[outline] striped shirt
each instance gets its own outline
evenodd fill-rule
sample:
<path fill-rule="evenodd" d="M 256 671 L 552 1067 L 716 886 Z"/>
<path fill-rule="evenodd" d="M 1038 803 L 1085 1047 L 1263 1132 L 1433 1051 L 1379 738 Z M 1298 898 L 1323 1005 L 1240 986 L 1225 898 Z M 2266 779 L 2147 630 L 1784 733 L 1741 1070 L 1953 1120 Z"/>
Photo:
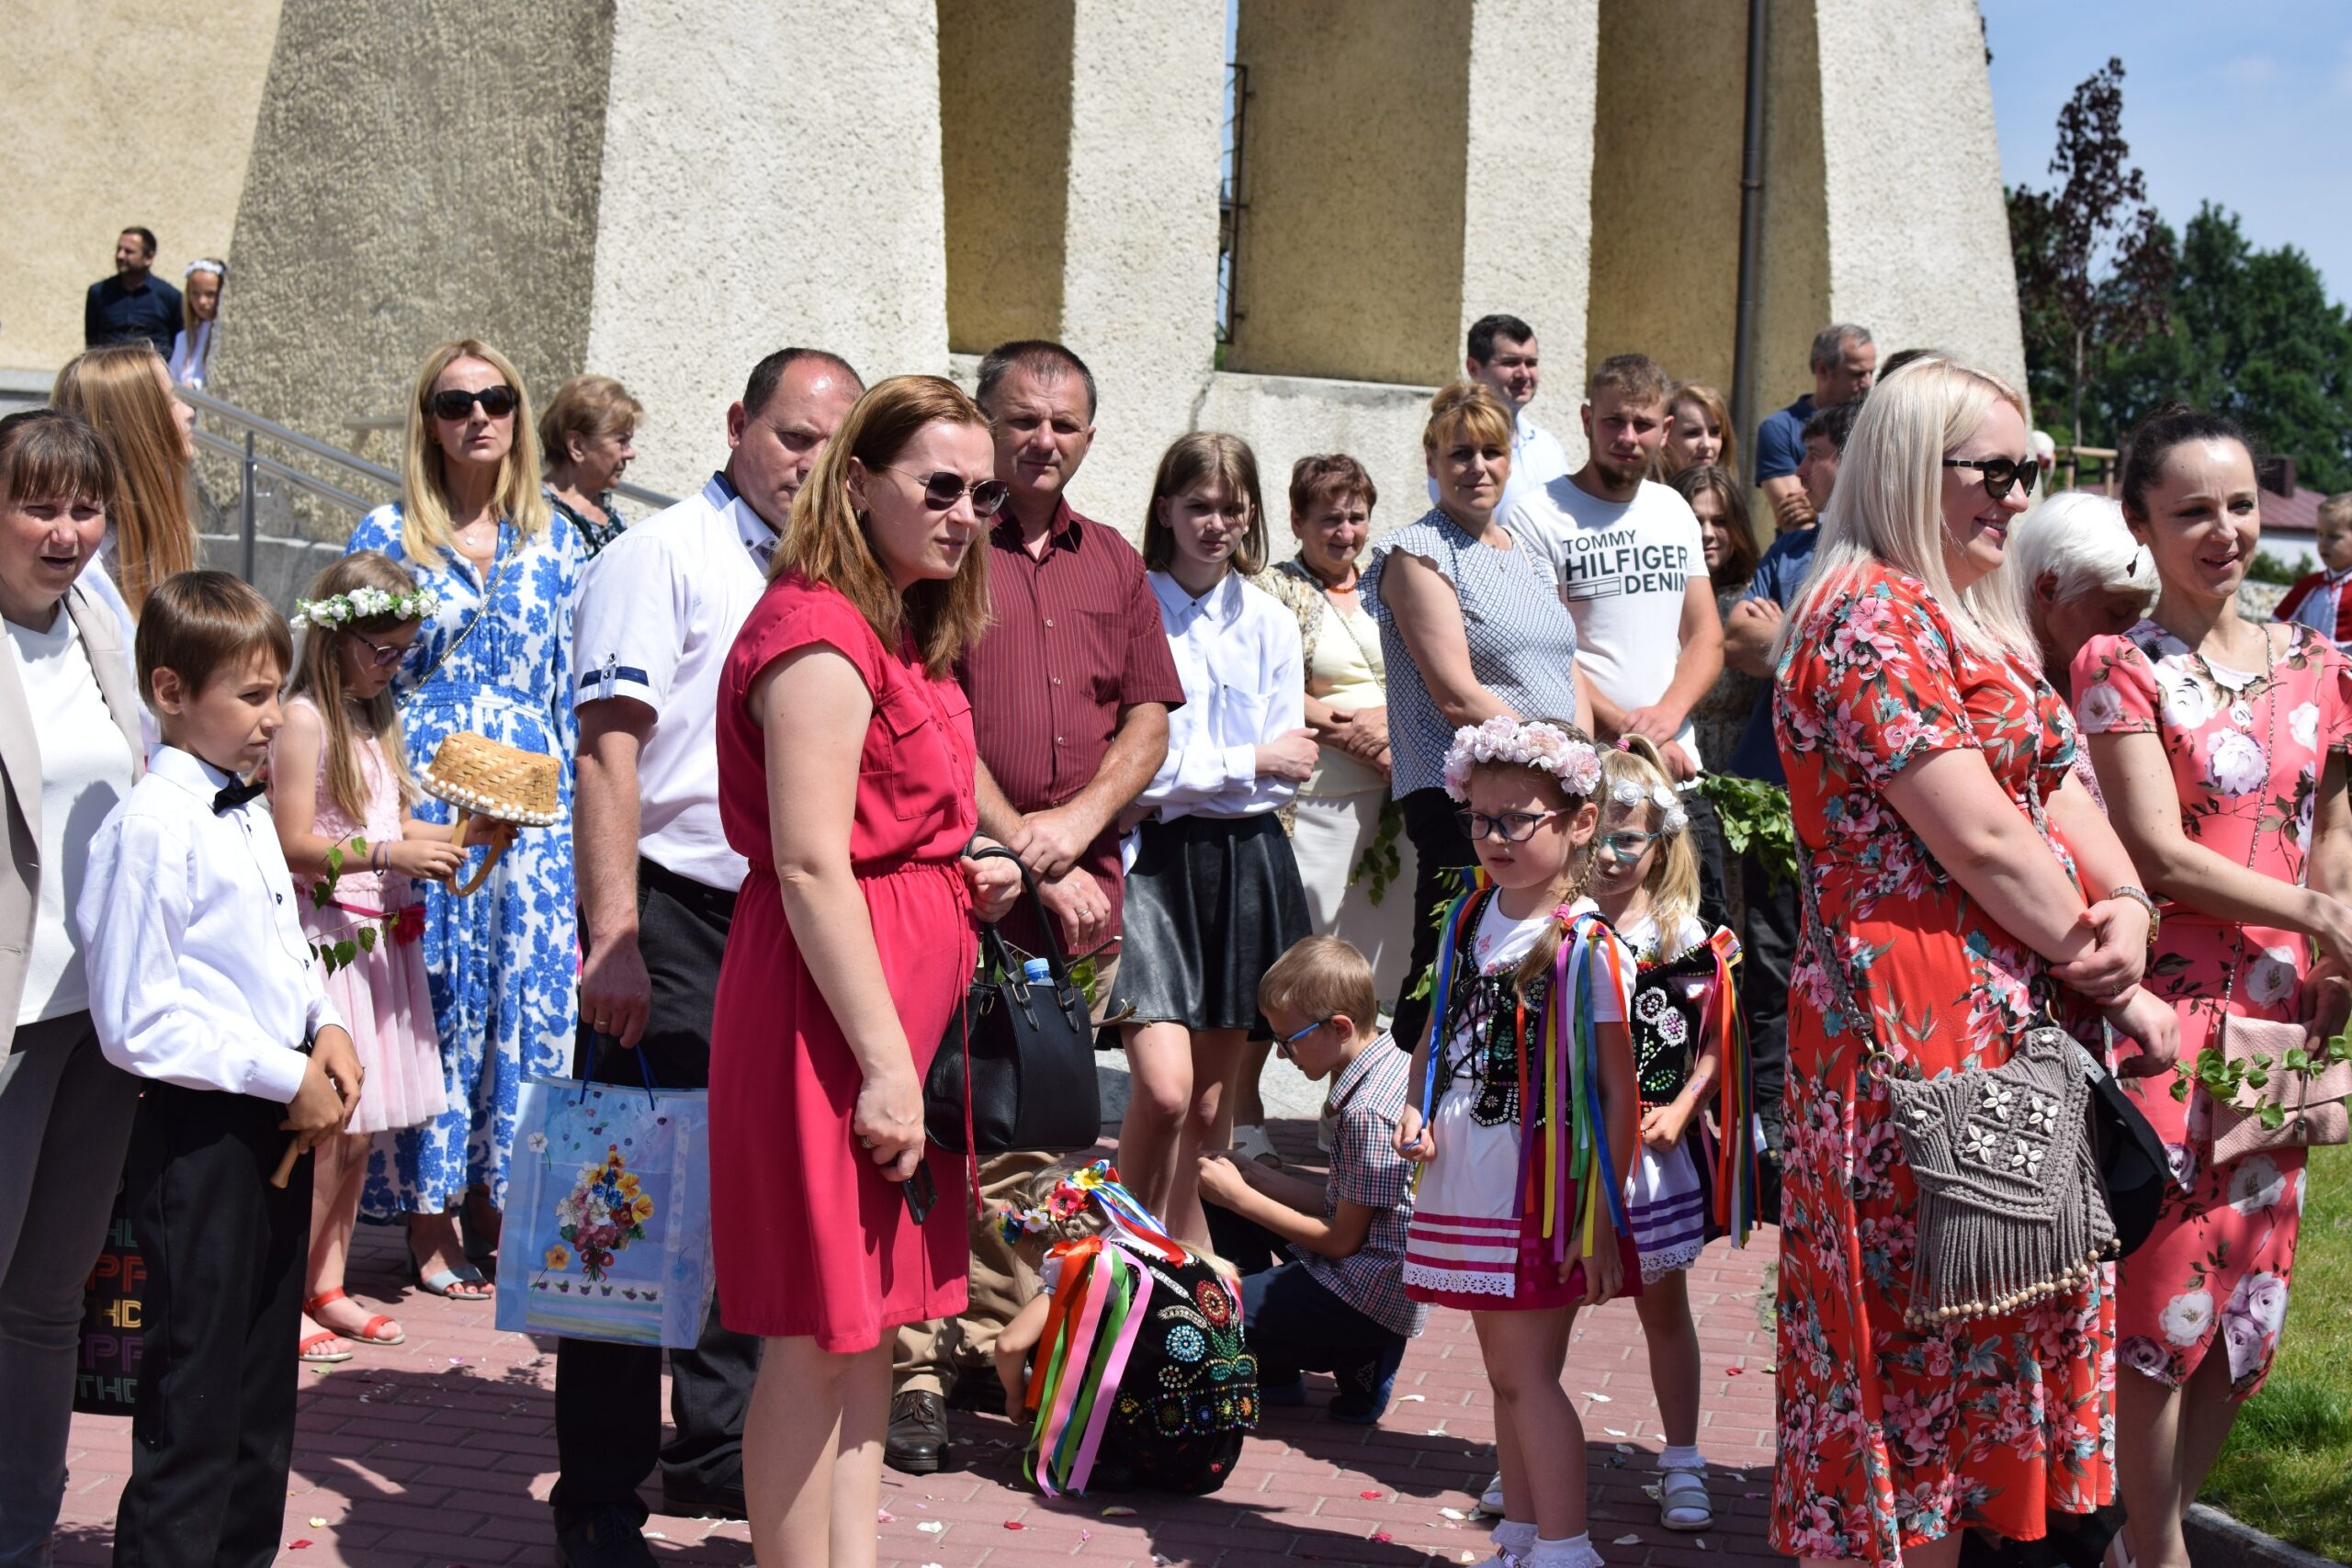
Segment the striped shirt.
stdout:
<path fill-rule="evenodd" d="M 1440 509 L 1383 538 L 1362 581 L 1362 600 L 1379 625 L 1387 675 L 1393 794 L 1399 801 L 1417 790 L 1442 786 L 1442 765 L 1454 731 L 1437 707 L 1382 596 L 1381 581 L 1385 563 L 1399 550 L 1428 561 L 1452 585 L 1459 600 L 1473 677 L 1518 717 L 1572 720 L 1576 712 L 1575 660 L 1577 649 L 1577 623 L 1561 600 L 1548 560 L 1526 547 L 1500 548 L 1477 541 Z"/>
<path fill-rule="evenodd" d="M 1337 1076 L 1327 1104 L 1336 1122 L 1324 1207 L 1326 1222 L 1335 1220 L 1340 1201 L 1353 1202 L 1377 1211 L 1361 1247 L 1348 1258 L 1333 1259 L 1295 1246 L 1293 1250 L 1311 1277 L 1371 1320 L 1408 1337 L 1419 1334 L 1427 1318 L 1427 1306 L 1406 1298 L 1401 1269 L 1412 1210 L 1411 1166 L 1396 1152 L 1395 1140 L 1407 1097 L 1411 1057 L 1385 1032 L 1369 1042 Z"/>
<path fill-rule="evenodd" d="M 1139 554 L 1117 532 L 1078 515 L 1061 502 L 1040 558 L 1024 548 L 1020 525 L 1009 514 L 991 530 L 989 566 L 992 617 L 989 631 L 964 655 L 957 675 L 971 703 L 978 754 L 1012 808 L 1025 813 L 1061 805 L 1091 784 L 1118 730 L 1123 710 L 1144 703 L 1181 706 L 1185 697 Z M 1110 904 L 1109 931 L 1117 934 L 1122 910 L 1119 840 L 1114 824 L 1095 840 L 1079 863 L 1102 884 Z M 1006 939 L 1035 952 L 1023 908 L 1005 925 Z"/>

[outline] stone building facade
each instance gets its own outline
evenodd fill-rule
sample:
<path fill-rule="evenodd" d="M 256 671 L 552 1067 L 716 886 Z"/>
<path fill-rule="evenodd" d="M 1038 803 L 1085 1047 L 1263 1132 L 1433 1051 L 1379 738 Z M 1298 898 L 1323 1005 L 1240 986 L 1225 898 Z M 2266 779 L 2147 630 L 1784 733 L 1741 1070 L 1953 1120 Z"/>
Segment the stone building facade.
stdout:
<path fill-rule="evenodd" d="M 1352 450 L 1382 485 L 1381 525 L 1420 510 L 1419 429 L 1429 389 L 1458 372 L 1465 323 L 1493 310 L 1524 316 L 1541 333 L 1546 386 L 1532 412 L 1579 452 L 1576 395 L 1587 364 L 1639 347 L 1679 376 L 1730 389 L 1747 20 L 1733 0 L 149 0 L 144 15 L 225 17 L 198 50 L 217 120 L 208 155 L 243 175 L 190 181 L 174 126 L 144 121 L 137 150 L 89 121 L 29 124 L 22 96 L 0 93 L 14 145 L 73 154 L 19 162 L 59 239 L 28 259 L 21 229 L 0 262 L 0 366 L 51 368 L 77 345 L 79 288 L 103 271 L 114 223 L 185 204 L 160 230 L 233 234 L 218 389 L 233 402 L 340 444 L 344 419 L 400 409 L 414 366 L 433 342 L 469 333 L 506 348 L 537 389 L 585 367 L 618 376 L 647 406 L 634 479 L 684 491 L 720 456 L 721 413 L 756 355 L 791 342 L 835 348 L 872 378 L 908 370 L 971 372 L 972 356 L 1005 336 L 1059 336 L 1091 362 L 1102 386 L 1101 436 L 1074 498 L 1083 509 L 1135 531 L 1159 451 L 1186 429 L 1227 428 L 1255 444 L 1272 493 L 1305 452 Z M 1809 336 L 1832 318 L 1870 323 L 1883 349 L 1933 343 L 2021 380 L 2022 359 L 1981 27 L 1974 0 L 1770 0 L 1764 240 L 1758 336 L 1759 412 L 1806 389 Z M 57 38 L 98 0 L 23 0 Z M 1232 291 L 1222 332 L 1216 297 L 1223 250 Z"/>

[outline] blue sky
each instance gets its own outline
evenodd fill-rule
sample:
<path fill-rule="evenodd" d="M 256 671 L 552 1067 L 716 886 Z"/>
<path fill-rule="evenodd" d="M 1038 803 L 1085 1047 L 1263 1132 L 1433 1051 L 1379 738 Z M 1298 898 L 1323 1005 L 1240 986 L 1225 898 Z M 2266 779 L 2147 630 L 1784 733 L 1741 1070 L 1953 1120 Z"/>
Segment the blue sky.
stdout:
<path fill-rule="evenodd" d="M 2352 5 L 2338 0 L 1981 0 L 1992 51 L 1991 82 L 2005 180 L 2046 187 L 2057 113 L 2078 83 L 2117 55 L 2124 63 L 2124 130 L 2154 206 L 2177 228 L 2208 198 L 2240 213 L 2246 235 L 2261 249 L 2293 243 L 2313 259 L 2337 301 L 2352 303 Z"/>

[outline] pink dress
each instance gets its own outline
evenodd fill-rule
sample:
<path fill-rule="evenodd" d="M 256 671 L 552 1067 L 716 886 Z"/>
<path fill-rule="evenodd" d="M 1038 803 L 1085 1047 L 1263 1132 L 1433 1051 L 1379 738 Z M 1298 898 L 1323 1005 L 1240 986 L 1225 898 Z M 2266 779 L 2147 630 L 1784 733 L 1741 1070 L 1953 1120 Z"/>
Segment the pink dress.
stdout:
<path fill-rule="evenodd" d="M 366 856 L 349 853 L 331 903 L 318 908 L 311 896 L 312 879 L 297 874 L 304 930 L 314 944 L 357 938 L 361 927 L 377 928 L 376 945 L 325 976 L 325 991 L 347 1027 L 365 1074 L 360 1100 L 347 1131 L 360 1134 L 419 1125 L 441 1114 L 448 1104 L 424 956 L 422 910 L 413 879 L 399 874 L 367 871 Z M 368 799 L 364 820 L 355 820 L 336 803 L 328 785 L 326 749 L 322 744 L 314 788 L 313 832 L 335 841 L 363 839 L 370 849 L 401 839 L 402 817 L 398 784 L 377 739 L 358 739 Z M 318 711 L 308 696 L 288 701 Z"/>
<path fill-rule="evenodd" d="M 2149 733 L 2160 738 L 2173 769 L 2186 836 L 2226 861 L 2297 886 L 2305 882 L 2318 784 L 2327 756 L 2352 738 L 2352 666 L 2333 644 L 2303 626 L 2291 628 L 2292 647 L 2267 674 L 2211 666 L 2153 620 L 2122 636 L 2092 638 L 2073 665 L 2078 717 L 2086 734 Z M 2216 1166 L 2211 1098 L 2200 1085 L 2176 1100 L 2172 1074 L 2122 1081 L 2165 1145 L 2177 1185 L 2149 1240 L 2120 1265 L 2119 1363 L 2177 1388 L 2213 1352 L 2226 1355 L 2233 1397 L 2248 1398 L 2267 1377 L 2284 1322 L 2306 1178 L 2304 1149 L 2283 1146 Z M 2297 1019 L 2310 944 L 2296 931 L 2233 924 L 2184 906 L 2167 905 L 2144 984 L 2178 1010 L 2180 1064 L 2193 1064 L 2216 1037 L 2225 990 L 2232 1016 L 2282 1021 Z"/>

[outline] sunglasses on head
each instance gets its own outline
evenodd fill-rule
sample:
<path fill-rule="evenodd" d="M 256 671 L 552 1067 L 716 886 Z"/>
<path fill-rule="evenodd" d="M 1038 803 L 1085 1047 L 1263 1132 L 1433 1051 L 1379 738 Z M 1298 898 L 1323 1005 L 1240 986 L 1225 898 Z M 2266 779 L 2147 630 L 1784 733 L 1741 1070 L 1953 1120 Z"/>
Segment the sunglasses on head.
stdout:
<path fill-rule="evenodd" d="M 503 417 L 514 412 L 518 402 L 517 395 L 510 386 L 500 384 L 478 390 L 447 389 L 432 393 L 428 407 L 438 419 L 454 422 L 468 418 L 474 404 L 478 401 L 484 415 L 493 419 Z"/>
<path fill-rule="evenodd" d="M 2039 467 L 2033 460 L 1996 457 L 1982 459 L 1956 459 L 1948 457 L 1942 460 L 1943 467 L 1978 469 L 1982 473 L 1984 485 L 1989 496 L 1996 500 L 2006 499 L 2013 487 L 2020 487 L 2026 495 L 2031 494 L 2039 476 Z"/>
<path fill-rule="evenodd" d="M 943 512 L 953 508 L 967 492 L 971 497 L 974 513 L 982 519 L 995 517 L 1009 498 L 1009 487 L 1002 481 L 989 477 L 967 486 L 961 476 L 946 470 L 920 474 L 906 469 L 892 469 L 922 484 L 924 503 L 930 510 Z"/>

